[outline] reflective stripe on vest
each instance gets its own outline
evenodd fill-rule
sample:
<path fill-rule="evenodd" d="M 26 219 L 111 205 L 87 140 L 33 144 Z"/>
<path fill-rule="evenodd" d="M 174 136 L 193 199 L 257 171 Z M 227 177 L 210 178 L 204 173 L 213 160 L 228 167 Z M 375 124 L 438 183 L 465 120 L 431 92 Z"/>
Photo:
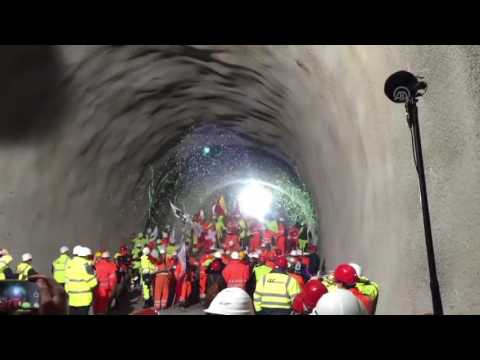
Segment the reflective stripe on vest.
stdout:
<path fill-rule="evenodd" d="M 17 267 L 18 279 L 21 280 L 27 280 L 28 278 L 28 273 L 32 268 L 33 267 L 29 264 L 25 263 L 20 263 Z"/>
<path fill-rule="evenodd" d="M 89 261 L 80 257 L 76 257 L 69 261 L 65 273 L 65 290 L 69 296 L 69 305 L 76 307 L 88 306 L 91 305 L 93 298 L 92 290 L 97 284 L 96 276 L 86 271 L 89 265 Z"/>
<path fill-rule="evenodd" d="M 288 291 L 291 281 L 291 277 L 285 274 L 271 273 L 262 277 L 261 286 L 257 288 L 254 294 L 254 300 L 257 304 L 257 308 L 267 308 L 290 309 L 292 300 Z"/>
<path fill-rule="evenodd" d="M 54 270 L 53 274 L 54 280 L 58 283 L 64 283 L 65 281 L 65 273 L 68 262 L 71 260 L 67 255 L 63 254 L 53 262 L 53 266 Z"/>

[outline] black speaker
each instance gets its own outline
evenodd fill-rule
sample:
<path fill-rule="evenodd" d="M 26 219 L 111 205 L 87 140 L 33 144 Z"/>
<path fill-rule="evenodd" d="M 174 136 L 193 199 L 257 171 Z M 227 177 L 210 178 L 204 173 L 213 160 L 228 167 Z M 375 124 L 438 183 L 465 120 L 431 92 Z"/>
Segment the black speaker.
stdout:
<path fill-rule="evenodd" d="M 390 76 L 386 81 L 384 90 L 385 94 L 392 102 L 397 103 L 407 103 L 410 99 L 419 97 L 423 95 L 427 88 L 427 84 L 425 82 L 421 81 L 414 75 L 406 71 L 398 71 Z"/>

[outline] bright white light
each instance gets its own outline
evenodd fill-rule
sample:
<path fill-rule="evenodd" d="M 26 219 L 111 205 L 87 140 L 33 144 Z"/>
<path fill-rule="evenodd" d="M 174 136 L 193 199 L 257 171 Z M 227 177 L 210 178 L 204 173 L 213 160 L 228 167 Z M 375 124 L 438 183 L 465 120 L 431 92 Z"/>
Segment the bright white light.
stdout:
<path fill-rule="evenodd" d="M 238 197 L 239 204 L 242 214 L 253 217 L 260 221 L 264 221 L 264 217 L 270 210 L 271 205 L 272 201 L 272 192 L 267 188 L 255 182 L 250 182 L 241 192 Z"/>

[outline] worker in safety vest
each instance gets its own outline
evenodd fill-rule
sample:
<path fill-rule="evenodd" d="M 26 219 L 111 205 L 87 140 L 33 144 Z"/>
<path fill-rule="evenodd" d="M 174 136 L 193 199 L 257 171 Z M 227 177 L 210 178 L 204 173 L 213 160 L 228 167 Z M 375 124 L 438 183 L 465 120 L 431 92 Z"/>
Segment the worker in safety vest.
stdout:
<path fill-rule="evenodd" d="M 299 242 L 299 248 L 302 252 L 306 252 L 307 246 L 309 241 L 308 240 L 308 229 L 306 225 L 304 224 L 301 225 L 301 231 L 300 229 L 298 244 Z"/>
<path fill-rule="evenodd" d="M 286 273 L 288 263 L 286 257 L 278 257 L 276 264 L 275 269 L 261 278 L 256 287 L 254 295 L 254 304 L 256 312 L 260 315 L 289 315 L 292 310 L 292 306 L 294 299 L 301 291 L 298 282 Z"/>
<path fill-rule="evenodd" d="M 244 290 L 248 281 L 250 277 L 250 270 L 249 265 L 242 261 L 241 261 L 239 252 L 234 251 L 231 255 L 231 260 L 227 266 L 223 270 L 222 274 L 226 283 L 227 287 L 238 287 Z"/>
<path fill-rule="evenodd" d="M 76 246 L 73 251 L 74 258 L 68 262 L 65 274 L 65 290 L 69 296 L 69 315 L 88 315 L 93 299 L 93 291 L 98 283 L 91 263 L 87 258 L 93 254 L 89 248 L 80 246 Z"/>
<path fill-rule="evenodd" d="M 370 280 L 362 274 L 362 269 L 360 265 L 353 263 L 349 263 L 355 270 L 358 276 L 358 280 L 356 284 L 356 288 L 364 295 L 368 296 L 373 302 L 373 314 L 375 313 L 379 292 L 379 286 L 377 283 Z"/>
<path fill-rule="evenodd" d="M 130 286 L 132 290 L 138 286 L 139 286 L 141 282 L 140 275 L 141 262 L 140 261 L 142 254 L 142 248 L 136 245 L 135 245 L 131 252 L 132 259 L 131 260 L 132 277 Z"/>
<path fill-rule="evenodd" d="M 13 258 L 9 253 L 7 249 L 1 249 L 0 252 L 0 280 L 3 280 L 10 279 L 14 278 L 14 275 L 9 265 L 13 262 Z"/>
<path fill-rule="evenodd" d="M 68 263 L 71 259 L 68 253 L 70 249 L 66 246 L 62 246 L 60 249 L 60 254 L 61 254 L 58 258 L 53 261 L 52 266 L 52 271 L 53 277 L 56 282 L 63 287 L 65 286 L 65 273 Z"/>
<path fill-rule="evenodd" d="M 156 271 L 156 267 L 150 259 L 149 257 L 150 253 L 150 249 L 148 247 L 144 247 L 142 251 L 143 255 L 142 255 L 140 263 L 141 279 L 143 293 L 143 297 L 145 302 L 144 304 L 144 308 L 153 306 L 152 294 L 151 290 L 152 286 L 153 278 Z"/>
<path fill-rule="evenodd" d="M 106 314 L 109 308 L 110 304 L 114 297 L 117 284 L 117 267 L 115 263 L 110 260 L 110 253 L 106 251 L 102 253 L 101 258 L 97 261 L 95 266 L 98 283 L 98 286 L 95 290 L 95 296 L 93 304 L 94 314 L 97 315 Z"/>
<path fill-rule="evenodd" d="M 26 253 L 22 255 L 22 261 L 17 267 L 18 280 L 28 280 L 29 277 L 37 274 L 37 272 L 33 269 L 32 264 L 32 256 L 30 253 Z"/>
<path fill-rule="evenodd" d="M 368 314 L 373 315 L 375 310 L 375 305 L 373 299 L 366 295 L 362 294 L 356 286 L 358 280 L 358 276 L 356 271 L 351 265 L 347 264 L 339 264 L 335 270 L 334 275 L 336 283 L 337 288 L 345 289 L 351 292 L 361 302 L 365 309 Z"/>

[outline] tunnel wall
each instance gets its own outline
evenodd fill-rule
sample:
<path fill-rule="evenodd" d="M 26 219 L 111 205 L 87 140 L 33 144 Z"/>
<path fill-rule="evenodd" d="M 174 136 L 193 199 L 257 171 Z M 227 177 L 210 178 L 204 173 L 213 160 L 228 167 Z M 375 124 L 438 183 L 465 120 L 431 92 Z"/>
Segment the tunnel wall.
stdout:
<path fill-rule="evenodd" d="M 369 277 L 379 282 L 382 289 L 377 312 L 384 314 L 417 314 L 431 311 L 427 265 L 417 179 L 413 164 L 410 140 L 403 107 L 388 102 L 383 93 L 384 80 L 394 71 L 405 69 L 424 76 L 430 87 L 428 94 L 420 102 L 420 115 L 434 239 L 441 290 L 446 314 L 480 312 L 477 258 L 480 254 L 475 235 L 480 231 L 478 91 L 479 47 L 454 46 L 201 46 L 188 48 L 164 46 L 61 46 L 31 49 L 3 47 L 0 71 L 4 84 L 0 91 L 5 105 L 0 108 L 0 117 L 8 130 L 15 123 L 26 124 L 10 136 L 9 130 L 2 133 L 0 164 L 4 174 L 0 183 L 0 245 L 9 248 L 17 259 L 25 250 L 33 253 L 35 266 L 45 273 L 59 246 L 80 243 L 96 248 L 116 246 L 141 228 L 145 203 L 143 173 L 147 163 L 162 155 L 172 141 L 197 122 L 211 122 L 239 129 L 257 146 L 278 151 L 298 169 L 314 193 L 320 218 L 321 237 L 320 250 L 330 269 L 343 260 L 359 262 Z M 43 137 L 39 135 L 50 127 L 55 128 Z"/>

